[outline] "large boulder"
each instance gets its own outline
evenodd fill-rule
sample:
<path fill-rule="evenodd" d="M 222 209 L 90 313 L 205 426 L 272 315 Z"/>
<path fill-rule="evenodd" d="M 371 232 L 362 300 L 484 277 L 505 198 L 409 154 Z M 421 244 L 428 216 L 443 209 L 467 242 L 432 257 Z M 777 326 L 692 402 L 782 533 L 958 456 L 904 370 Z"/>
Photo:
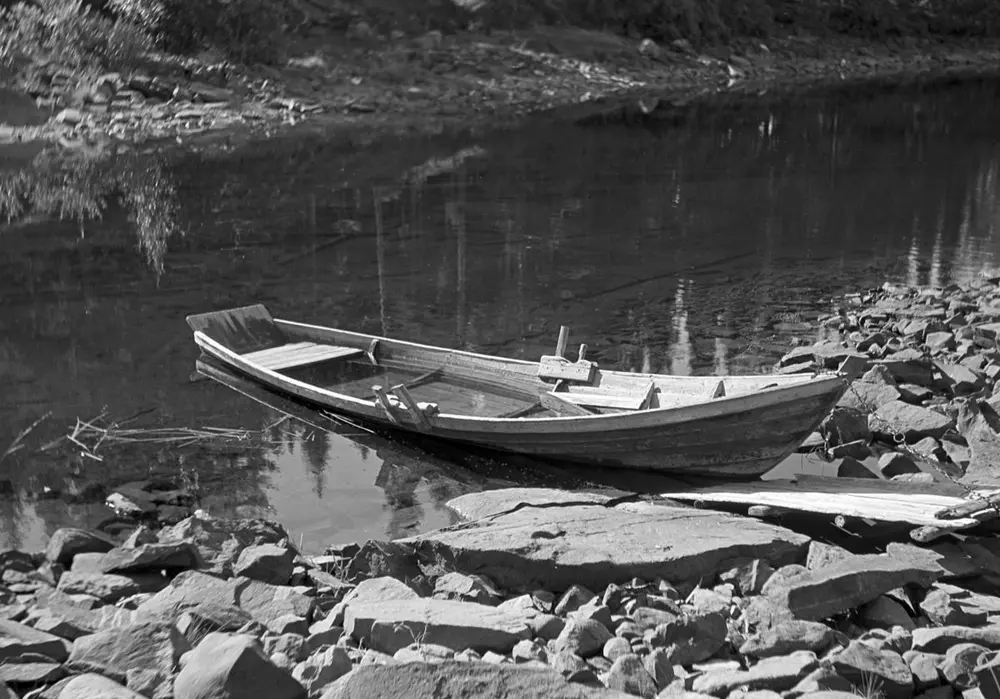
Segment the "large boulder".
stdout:
<path fill-rule="evenodd" d="M 196 649 L 186 656 L 184 666 L 174 680 L 174 699 L 257 699 L 265 697 L 269 699 L 306 699 L 306 689 L 289 674 L 272 664 L 256 641 L 249 636 L 212 633 L 205 637 Z"/>
<path fill-rule="evenodd" d="M 169 623 L 147 622 L 84 636 L 75 640 L 67 665 L 68 669 L 78 673 L 95 672 L 120 682 L 126 682 L 130 670 L 148 670 L 159 672 L 164 676 L 171 676 L 181 655 L 190 649 L 190 645 L 176 627 Z"/>
<path fill-rule="evenodd" d="M 46 547 L 45 556 L 48 561 L 68 566 L 72 563 L 74 556 L 80 553 L 103 553 L 109 551 L 115 547 L 114 541 L 104 535 L 76 528 L 59 528 L 50 538 Z"/>
<path fill-rule="evenodd" d="M 438 699 L 630 699 L 631 695 L 607 689 L 568 682 L 560 673 L 546 668 L 540 669 L 518 665 L 449 661 L 438 663 L 413 663 L 363 666 L 342 677 L 327 688 L 321 699 L 414 699 L 418 697 L 434 697 Z"/>
<path fill-rule="evenodd" d="M 710 579 L 736 559 L 762 559 L 775 566 L 804 559 L 809 538 L 767 523 L 708 510 L 636 503 L 612 507 L 595 504 L 566 505 L 554 507 L 526 507 L 455 528 L 441 530 L 405 540 L 430 557 L 440 555 L 466 573 L 483 574 L 504 588 L 527 588 L 566 589 L 575 584 L 601 590 L 611 583 L 635 577 L 652 580 L 661 577 L 674 583 Z M 507 503 L 502 491 L 490 491 L 481 495 L 496 497 L 501 506 Z M 476 511 L 489 511 L 482 503 Z"/>
<path fill-rule="evenodd" d="M 391 654 L 411 644 L 415 640 L 444 646 L 459 651 L 470 648 L 480 651 L 491 650 L 501 652 L 510 651 L 519 640 L 530 637 L 530 632 L 522 618 L 487 605 L 431 599 L 419 599 L 364 603 L 352 603 L 346 607 L 344 628 L 347 633 L 370 648 Z"/>
<path fill-rule="evenodd" d="M 139 605 L 136 611 L 142 616 L 154 618 L 174 619 L 186 610 L 206 604 L 218 607 L 237 607 L 236 591 L 238 586 L 235 580 L 224 580 L 198 571 L 185 571 L 178 575 L 163 589 Z"/>

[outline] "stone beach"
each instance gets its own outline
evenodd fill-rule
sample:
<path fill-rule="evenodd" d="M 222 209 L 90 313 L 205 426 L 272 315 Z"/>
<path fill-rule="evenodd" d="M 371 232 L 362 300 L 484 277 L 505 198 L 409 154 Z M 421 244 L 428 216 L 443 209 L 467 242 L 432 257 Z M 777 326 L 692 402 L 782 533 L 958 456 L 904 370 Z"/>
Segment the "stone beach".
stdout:
<path fill-rule="evenodd" d="M 4 551 L 0 556 L 0 697 L 51 699 L 198 699 L 406 697 L 621 697 L 845 699 L 849 697 L 995 699 L 1000 691 L 990 669 L 1000 664 L 1000 542 L 986 513 L 981 526 L 925 544 L 856 538 L 849 550 L 812 531 L 651 497 L 626 497 L 535 488 L 512 488 L 462 495 L 447 504 L 466 521 L 405 539 L 342 544 L 316 556 L 302 553 L 281 525 L 261 520 L 221 520 L 201 511 L 156 531 L 140 523 L 113 536 L 75 529 L 58 529 L 43 552 Z M 996 484 L 998 408 L 993 386 L 1000 371 L 1000 277 L 985 276 L 971 284 L 940 289 L 885 288 L 846 298 L 840 311 L 823 321 L 819 343 L 797 347 L 778 363 L 780 373 L 844 367 L 860 377 L 806 447 L 839 464 L 841 475 L 979 486 Z"/>

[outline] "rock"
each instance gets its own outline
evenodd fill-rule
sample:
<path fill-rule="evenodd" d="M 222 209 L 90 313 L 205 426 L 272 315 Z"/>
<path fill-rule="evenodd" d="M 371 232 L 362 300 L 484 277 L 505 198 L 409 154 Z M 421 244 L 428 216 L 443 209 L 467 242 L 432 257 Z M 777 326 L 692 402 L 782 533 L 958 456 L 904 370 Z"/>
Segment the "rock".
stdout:
<path fill-rule="evenodd" d="M 211 609 L 230 608 L 237 606 L 237 580 L 222 580 L 216 577 L 195 571 L 185 571 L 176 576 L 169 585 L 149 599 L 139 605 L 137 612 L 143 616 L 174 620 L 184 611 L 197 607 L 209 605 Z"/>
<path fill-rule="evenodd" d="M 361 578 L 371 578 L 385 576 L 404 581 L 416 578 L 422 574 L 417 563 L 417 557 L 411 545 L 401 541 L 390 542 L 370 540 L 362 545 L 349 564 L 346 571 L 347 578 L 352 581 Z"/>
<path fill-rule="evenodd" d="M 287 585 L 293 573 L 295 553 L 288 547 L 275 544 L 261 544 L 254 546 L 248 546 L 241 552 L 233 568 L 234 574 L 274 585 Z"/>
<path fill-rule="evenodd" d="M 269 631 L 279 635 L 288 634 L 294 634 L 304 636 L 308 633 L 309 625 L 307 620 L 303 617 L 292 614 L 285 614 L 273 619 L 266 624 Z"/>
<path fill-rule="evenodd" d="M 447 573 L 436 580 L 433 594 L 433 598 L 440 599 L 472 602 L 495 606 L 500 603 L 500 596 L 495 587 L 481 576 L 471 576 L 453 572 Z"/>
<path fill-rule="evenodd" d="M 453 660 L 456 654 L 452 649 L 434 644 L 414 643 L 399 650 L 393 655 L 393 659 L 402 662 L 443 662 L 449 660 Z M 520 641 L 519 643 L 526 643 L 531 644 L 531 641 Z M 518 646 L 515 646 L 515 652 Z"/>
<path fill-rule="evenodd" d="M 815 697 L 821 695 L 826 696 L 848 693 L 856 699 L 858 695 L 855 693 L 855 689 L 850 682 L 836 674 L 832 667 L 825 663 L 808 675 L 794 687 L 783 695 L 790 699 L 805 696 Z M 831 696 L 831 699 L 837 699 L 837 696 Z"/>
<path fill-rule="evenodd" d="M 912 645 L 912 635 L 911 631 L 900 626 L 894 626 L 890 630 L 882 629 L 871 629 L 861 634 L 856 640 L 878 651 L 886 650 L 901 654 L 911 649 Z"/>
<path fill-rule="evenodd" d="M 642 630 L 649 628 L 654 628 L 658 625 L 674 621 L 680 617 L 682 613 L 678 613 L 645 607 L 637 607 L 630 615 L 634 623 Z"/>
<path fill-rule="evenodd" d="M 126 687 L 130 690 L 152 699 L 173 699 L 172 680 L 171 675 L 164 675 L 161 671 L 148 669 L 130 669 L 126 674 Z"/>
<path fill-rule="evenodd" d="M 47 657 L 57 662 L 65 661 L 69 655 L 69 646 L 66 641 L 54 635 L 40 631 L 16 622 L 7 620 L 0 620 L 0 664 L 11 662 L 17 662 L 18 658 L 27 655 Z"/>
<path fill-rule="evenodd" d="M 945 654 L 950 647 L 961 643 L 974 643 L 985 647 L 990 650 L 1000 650 L 1000 625 L 991 624 L 980 628 L 969 628 L 958 626 L 947 626 L 935 628 L 918 628 L 913 632 L 912 643 L 912 650 L 917 651 Z"/>
<path fill-rule="evenodd" d="M 323 689 L 343 675 L 351 671 L 352 667 L 351 660 L 345 648 L 333 646 L 311 656 L 306 660 L 296 665 L 292 672 L 292 677 L 306 689 L 309 696 L 313 697 L 318 696 Z"/>
<path fill-rule="evenodd" d="M 612 637 L 611 632 L 602 624 L 591 619 L 570 619 L 554 642 L 554 649 L 558 652 L 568 651 L 585 659 L 601 653 L 605 645 Z"/>
<path fill-rule="evenodd" d="M 710 671 L 695 677 L 691 687 L 694 692 L 716 696 L 726 696 L 731 692 L 739 688 L 754 691 L 765 689 L 778 692 L 790 689 L 811 672 L 817 668 L 819 663 L 815 654 L 808 651 L 796 651 L 790 655 L 766 658 L 747 670 Z"/>
<path fill-rule="evenodd" d="M 970 689 L 978 684 L 975 672 L 979 659 L 988 650 L 982 646 L 972 643 L 960 643 L 948 649 L 943 660 L 939 666 L 940 672 L 949 685 L 958 690 Z"/>
<path fill-rule="evenodd" d="M 827 649 L 833 642 L 835 635 L 832 629 L 819 622 L 794 620 L 783 621 L 748 638 L 739 648 L 740 654 L 758 658 L 786 656 L 798 651 L 808 651 L 819 653 Z"/>
<path fill-rule="evenodd" d="M 516 662 L 527 662 L 537 660 L 543 662 L 547 662 L 547 651 L 544 641 L 540 639 L 529 640 L 525 639 L 518 642 L 511 651 L 511 657 Z"/>
<path fill-rule="evenodd" d="M 611 500 L 609 496 L 594 493 L 578 492 L 557 489 L 537 488 L 507 488 L 463 495 L 448 501 L 447 507 L 457 513 L 465 520 L 477 520 L 490 516 L 511 511 L 526 505 L 542 505 L 603 504 Z"/>
<path fill-rule="evenodd" d="M 945 432 L 955 427 L 955 423 L 951 418 L 929 409 L 898 401 L 894 401 L 881 406 L 873 415 L 872 431 L 892 439 L 897 434 L 902 435 L 907 442 L 912 444 L 926 437 L 941 438 Z"/>
<path fill-rule="evenodd" d="M 915 690 L 920 690 L 940 684 L 940 677 L 937 666 L 945 659 L 943 655 L 910 650 L 903 653 L 902 657 L 912 672 L 914 678 Z"/>
<path fill-rule="evenodd" d="M 248 546 L 269 543 L 275 544 L 288 539 L 288 535 L 282 526 L 264 520 L 250 519 L 238 519 L 232 520 L 213 518 L 190 517 L 177 524 L 163 529 L 159 533 L 160 543 L 191 542 L 210 571 L 223 574 L 231 574 L 231 567 L 243 549 Z"/>
<path fill-rule="evenodd" d="M 256 699 L 261 696 L 273 699 L 305 699 L 307 695 L 305 688 L 285 672 L 272 665 L 257 643 L 250 637 L 239 635 L 227 635 L 214 633 L 209 635 L 187 657 L 184 666 L 174 680 L 174 699 Z"/>
<path fill-rule="evenodd" d="M 893 589 L 910 584 L 928 586 L 942 574 L 941 566 L 923 555 L 911 554 L 902 549 L 898 555 L 864 555 L 854 556 L 815 570 L 809 570 L 791 579 L 775 576 L 769 582 L 763 594 L 780 610 L 786 610 L 794 618 L 813 620 L 824 619 L 874 600 Z"/>
<path fill-rule="evenodd" d="M 667 649 L 658 648 L 650 651 L 645 657 L 643 661 L 646 671 L 652 678 L 658 689 L 663 689 L 675 679 L 675 673 L 670 653 Z"/>
<path fill-rule="evenodd" d="M 607 607 L 598 603 L 596 599 L 593 602 L 567 615 L 575 619 L 590 619 L 598 622 L 610 629 L 613 625 L 611 612 Z"/>
<path fill-rule="evenodd" d="M 7 685 L 13 685 L 17 686 L 47 684 L 55 682 L 67 675 L 59 663 L 44 659 L 44 656 L 23 656 L 11 662 L 0 664 L 0 686 Z"/>
<path fill-rule="evenodd" d="M 627 639 L 616 636 L 609 639 L 604 645 L 602 652 L 603 657 L 613 662 L 623 655 L 627 655 L 633 653 L 631 644 Z"/>
<path fill-rule="evenodd" d="M 928 348 L 935 352 L 951 351 L 955 346 L 955 338 L 953 332 L 942 331 L 928 333 L 924 341 Z"/>
<path fill-rule="evenodd" d="M 413 699 L 417 697 L 434 697 L 438 699 L 627 699 L 629 695 L 606 689 L 567 682 L 560 673 L 553 670 L 529 668 L 523 665 L 505 664 L 496 665 L 452 661 L 432 664 L 416 663 L 392 665 L 370 665 L 358 668 L 336 681 L 322 694 L 322 699 Z"/>
<path fill-rule="evenodd" d="M 81 553 L 104 553 L 114 548 L 115 544 L 111 539 L 102 535 L 75 528 L 59 528 L 50 538 L 45 551 L 45 556 L 48 561 L 69 566 L 72 562 L 75 555 Z"/>
<path fill-rule="evenodd" d="M 732 599 L 731 595 L 727 597 L 713 590 L 704 588 L 697 588 L 689 595 L 688 604 L 696 613 L 706 614 L 715 612 L 722 613 L 727 613 L 732 603 Z"/>
<path fill-rule="evenodd" d="M 614 660 L 606 679 L 606 686 L 610 689 L 619 691 L 630 695 L 642 697 L 649 699 L 654 698 L 657 692 L 657 687 L 652 678 L 646 670 L 642 661 L 638 655 L 632 654 L 625 654 Z"/>
<path fill-rule="evenodd" d="M 311 616 L 314 600 L 286 586 L 273 585 L 259 581 L 237 578 L 232 581 L 236 586 L 235 596 L 237 606 L 245 610 L 256 621 L 270 628 L 284 628 L 278 623 L 282 618 L 291 616 L 301 618 L 304 622 L 306 631 Z"/>
<path fill-rule="evenodd" d="M 167 585 L 167 580 L 157 575 L 126 575 L 91 573 L 80 573 L 72 571 L 67 571 L 60 578 L 57 590 L 67 594 L 83 594 L 90 595 L 110 604 L 122 599 L 144 592 L 154 592 Z"/>
<path fill-rule="evenodd" d="M 854 554 L 839 546 L 816 540 L 810 542 L 806 564 L 806 568 L 810 570 L 814 570 L 825 567 L 846 559 L 852 558 Z"/>
<path fill-rule="evenodd" d="M 868 440 L 871 433 L 868 420 L 863 412 L 849 408 L 837 407 L 823 420 L 818 429 L 825 439 L 828 446 L 833 446 L 850 443 L 860 440 Z"/>
<path fill-rule="evenodd" d="M 985 384 L 985 377 L 980 373 L 974 371 L 966 366 L 945 361 L 939 359 L 934 362 L 935 366 L 940 370 L 951 391 L 955 395 L 962 395 L 972 393 L 982 388 Z"/>
<path fill-rule="evenodd" d="M 896 625 L 912 631 L 915 627 L 914 621 L 900 603 L 887 596 L 882 596 L 860 608 L 860 620 L 862 625 L 871 628 L 890 629 Z"/>
<path fill-rule="evenodd" d="M 62 686 L 61 691 L 57 694 L 58 699 L 145 699 L 145 697 L 100 674 L 88 673 L 72 677 Z"/>
<path fill-rule="evenodd" d="M 719 577 L 721 581 L 734 583 L 742 596 L 746 596 L 759 594 L 767 580 L 774 574 L 774 570 L 767 562 L 755 559 L 736 566 L 728 571 L 721 573 Z"/>
<path fill-rule="evenodd" d="M 33 616 L 33 628 L 59 637 L 70 641 L 93 632 L 98 629 L 86 626 L 76 623 L 72 620 L 46 609 L 38 609 Z"/>
<path fill-rule="evenodd" d="M 873 682 L 884 694 L 887 699 L 910 699 L 913 691 L 913 680 L 911 671 L 900 655 L 889 651 L 878 651 L 863 643 L 854 640 L 845 648 L 831 655 L 830 660 L 838 674 L 858 687 L 864 687 L 866 682 Z"/>
<path fill-rule="evenodd" d="M 101 560 L 100 571 L 104 573 L 124 573 L 157 572 L 163 570 L 176 571 L 196 568 L 199 564 L 198 551 L 188 542 L 176 542 L 167 544 L 146 544 L 131 548 L 116 548 L 106 553 Z"/>
<path fill-rule="evenodd" d="M 647 641 L 652 648 L 671 648 L 671 660 L 676 665 L 688 665 L 710 658 L 725 644 L 728 632 L 725 617 L 717 612 L 698 616 L 685 616 L 674 621 L 659 625 L 651 632 L 647 632 Z"/>
<path fill-rule="evenodd" d="M 58 113 L 55 118 L 56 122 L 71 126 L 75 126 L 83 121 L 83 115 L 79 110 L 71 108 L 67 108 Z"/>
<path fill-rule="evenodd" d="M 904 454 L 897 452 L 889 452 L 880 457 L 878 463 L 878 467 L 883 476 L 887 478 L 892 478 L 899 475 L 920 473 L 922 471 L 913 460 Z"/>
<path fill-rule="evenodd" d="M 836 406 L 865 414 L 874 412 L 884 405 L 893 401 L 899 400 L 901 396 L 899 389 L 892 385 L 867 383 L 863 381 L 855 381 L 849 387 Z"/>
<path fill-rule="evenodd" d="M 119 682 L 126 682 L 128 670 L 150 670 L 171 676 L 180 656 L 191 648 L 187 641 L 174 626 L 159 622 L 145 622 L 93 634 L 75 640 L 66 667 L 75 673 L 96 672 Z"/>
<path fill-rule="evenodd" d="M 595 505 L 581 505 L 552 508 L 524 508 L 458 529 L 438 531 L 406 540 L 425 553 L 446 552 L 459 569 L 486 575 L 506 589 L 539 586 L 564 590 L 577 583 L 592 589 L 603 589 L 607 584 L 636 576 L 651 580 L 660 577 L 670 581 L 694 581 L 700 578 L 713 578 L 731 559 L 757 558 L 779 565 L 802 558 L 809 538 L 762 522 L 705 510 L 634 503 L 612 508 Z M 535 531 L 558 532 L 557 536 L 534 537 Z M 610 534 L 628 530 L 626 540 Z M 665 539 L 672 542 L 668 549 L 661 545 Z M 524 547 L 524 541 L 532 541 L 532 546 Z"/>
<path fill-rule="evenodd" d="M 574 584 L 564 593 L 555 607 L 554 613 L 559 616 L 564 616 L 571 612 L 575 611 L 584 605 L 595 599 L 597 595 L 582 585 Z"/>
<path fill-rule="evenodd" d="M 418 639 L 422 642 L 444 645 L 458 652 L 467 648 L 508 652 L 519 640 L 530 637 L 530 632 L 522 619 L 493 607 L 471 603 L 429 599 L 418 599 L 363 603 L 351 603 L 345 610 L 345 632 L 357 640 L 366 642 L 367 647 L 387 653 L 393 653 Z"/>
<path fill-rule="evenodd" d="M 989 402 L 965 399 L 958 401 L 958 431 L 966 439 L 970 452 L 970 461 L 961 480 L 962 483 L 971 484 L 995 485 L 1000 478 L 1000 416 Z"/>
<path fill-rule="evenodd" d="M 837 477 L 844 478 L 877 478 L 878 476 L 874 472 L 861 462 L 849 456 L 843 458 L 837 466 Z"/>
<path fill-rule="evenodd" d="M 973 604 L 962 604 L 972 596 L 964 591 L 958 591 L 957 596 L 945 588 L 940 587 L 929 591 L 920 604 L 920 610 L 936 625 L 940 626 L 951 625 L 974 627 L 985 625 L 989 618 L 989 611 Z"/>

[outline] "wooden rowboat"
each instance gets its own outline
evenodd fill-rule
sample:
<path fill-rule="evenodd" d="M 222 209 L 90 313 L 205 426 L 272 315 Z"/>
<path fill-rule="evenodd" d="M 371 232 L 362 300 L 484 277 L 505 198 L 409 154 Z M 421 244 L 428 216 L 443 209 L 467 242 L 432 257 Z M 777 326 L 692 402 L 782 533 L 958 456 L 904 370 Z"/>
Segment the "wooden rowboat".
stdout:
<path fill-rule="evenodd" d="M 564 358 L 566 331 L 562 329 L 556 354 L 534 362 L 477 354 L 272 318 L 264 306 L 257 305 L 190 316 L 186 319 L 203 354 L 252 380 L 306 404 L 373 424 L 495 450 L 525 454 L 538 458 L 603 466 L 661 471 L 674 474 L 753 479 L 765 473 L 794 451 L 836 404 L 849 382 L 843 374 L 687 377 L 602 370 L 585 358 L 585 344 L 575 362 Z"/>

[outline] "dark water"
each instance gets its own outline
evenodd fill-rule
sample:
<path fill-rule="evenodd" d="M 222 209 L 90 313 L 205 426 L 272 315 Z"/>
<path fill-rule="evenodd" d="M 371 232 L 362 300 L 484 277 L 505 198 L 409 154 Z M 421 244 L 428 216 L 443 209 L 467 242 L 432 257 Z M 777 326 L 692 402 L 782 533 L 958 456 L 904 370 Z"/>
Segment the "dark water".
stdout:
<path fill-rule="evenodd" d="M 40 154 L 30 168 L 2 170 L 1 205 L 37 214 L 0 232 L 0 451 L 40 416 L 48 415 L 0 465 L 0 545 L 36 547 L 59 525 L 94 525 L 109 513 L 81 492 L 93 479 L 111 485 L 154 476 L 196 489 L 212 514 L 277 517 L 311 550 L 332 542 L 414 533 L 451 522 L 443 503 L 461 493 L 515 482 L 559 482 L 559 473 L 534 474 L 522 465 L 425 451 L 321 424 L 310 426 L 211 382 L 188 382 L 196 353 L 183 317 L 190 313 L 255 302 L 265 302 L 276 316 L 529 359 L 553 348 L 558 324 L 568 324 L 604 367 L 675 373 L 748 373 L 766 371 L 795 338 L 812 337 L 808 322 L 830 309 L 838 294 L 890 280 L 940 284 L 966 279 L 999 261 L 1000 82 L 980 81 L 883 92 L 847 90 L 673 108 L 658 116 L 576 126 L 541 124 L 517 133 L 362 145 L 291 139 L 221 155 L 125 156 L 100 164 Z M 101 414 L 125 423 L 107 434 L 93 459 L 69 440 L 48 444 Z M 247 431 L 208 440 L 206 427 Z M 101 434 L 83 429 L 76 437 L 90 449 Z M 823 470 L 796 457 L 782 468 Z M 80 212 L 103 214 L 101 220 L 77 220 Z M 36 215 L 45 212 L 66 217 L 57 223 Z M 147 428 L 184 428 L 167 435 Z"/>

